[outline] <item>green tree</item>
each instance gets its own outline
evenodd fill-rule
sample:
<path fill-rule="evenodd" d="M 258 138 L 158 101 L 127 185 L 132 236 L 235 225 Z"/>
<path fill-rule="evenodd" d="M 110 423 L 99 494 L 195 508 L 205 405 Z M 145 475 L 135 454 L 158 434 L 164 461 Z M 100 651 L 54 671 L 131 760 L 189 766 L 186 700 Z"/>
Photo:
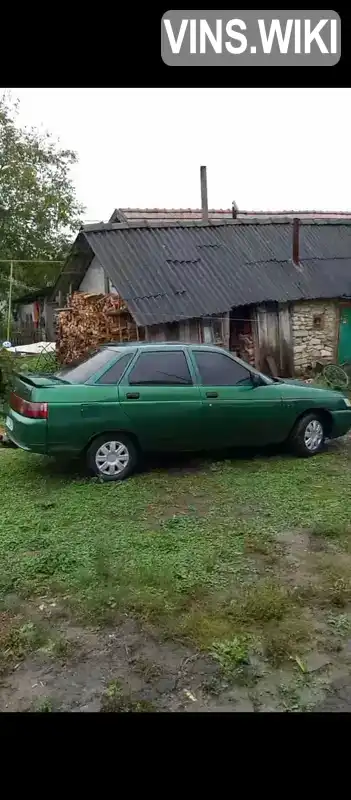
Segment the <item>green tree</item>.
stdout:
<path fill-rule="evenodd" d="M 4 258 L 29 262 L 15 265 L 13 289 L 15 295 L 26 293 L 26 287 L 33 288 L 49 285 L 54 281 L 60 269 L 60 264 L 35 264 L 29 263 L 35 259 L 51 261 L 64 260 L 80 223 L 80 219 L 84 209 L 77 201 L 75 190 L 70 174 L 71 166 L 77 162 L 77 155 L 72 151 L 60 148 L 49 133 L 42 133 L 35 129 L 23 128 L 17 124 L 18 103 L 5 94 L 0 99 L 0 301 L 7 297 L 10 263 L 3 263 Z"/>

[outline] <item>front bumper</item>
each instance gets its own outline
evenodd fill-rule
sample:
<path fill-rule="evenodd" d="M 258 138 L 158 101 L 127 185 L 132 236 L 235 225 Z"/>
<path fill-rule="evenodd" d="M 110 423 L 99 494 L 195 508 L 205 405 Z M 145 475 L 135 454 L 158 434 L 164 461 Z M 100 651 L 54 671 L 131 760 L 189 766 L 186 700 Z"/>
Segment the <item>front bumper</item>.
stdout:
<path fill-rule="evenodd" d="M 343 436 L 347 434 L 351 428 L 351 408 L 343 410 L 340 410 L 332 412 L 332 419 L 333 421 L 331 433 L 329 438 L 337 438 Z"/>

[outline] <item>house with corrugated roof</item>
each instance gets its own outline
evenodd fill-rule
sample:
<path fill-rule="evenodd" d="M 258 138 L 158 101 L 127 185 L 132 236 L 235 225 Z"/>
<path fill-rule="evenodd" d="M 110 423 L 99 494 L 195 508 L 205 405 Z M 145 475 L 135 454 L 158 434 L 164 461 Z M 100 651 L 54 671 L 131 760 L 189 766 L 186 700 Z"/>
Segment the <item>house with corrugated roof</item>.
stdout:
<path fill-rule="evenodd" d="M 351 222 L 342 216 L 319 218 L 279 216 L 214 218 L 209 210 L 209 222 L 179 217 L 179 210 L 175 210 L 176 217 L 171 219 L 161 210 L 162 218 L 126 216 L 126 209 L 116 211 L 108 223 L 83 226 L 58 279 L 53 296 L 61 309 L 71 292 L 118 293 L 126 305 L 141 337 L 155 341 L 173 340 L 213 342 L 231 349 L 262 370 L 287 375 L 303 373 L 318 360 L 330 362 L 351 360 Z M 115 217 L 123 213 L 126 218 Z"/>

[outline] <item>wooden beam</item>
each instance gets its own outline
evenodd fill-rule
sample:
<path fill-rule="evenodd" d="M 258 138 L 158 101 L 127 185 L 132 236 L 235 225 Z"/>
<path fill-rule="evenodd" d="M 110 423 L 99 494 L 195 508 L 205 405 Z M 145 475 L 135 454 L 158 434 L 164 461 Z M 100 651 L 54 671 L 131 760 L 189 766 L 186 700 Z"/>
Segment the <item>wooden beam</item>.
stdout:
<path fill-rule="evenodd" d="M 104 290 L 105 294 L 109 294 L 110 290 L 109 279 L 105 271 L 104 272 Z"/>
<path fill-rule="evenodd" d="M 224 315 L 222 323 L 222 339 L 224 347 L 229 350 L 230 344 L 230 312 L 228 312 Z"/>

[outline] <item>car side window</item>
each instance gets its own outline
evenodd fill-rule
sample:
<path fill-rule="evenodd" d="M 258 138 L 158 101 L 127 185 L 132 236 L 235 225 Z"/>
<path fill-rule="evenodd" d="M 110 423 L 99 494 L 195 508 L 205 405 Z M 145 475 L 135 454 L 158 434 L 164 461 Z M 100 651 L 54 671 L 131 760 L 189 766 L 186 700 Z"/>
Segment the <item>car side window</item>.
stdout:
<path fill-rule="evenodd" d="M 102 385 L 110 385 L 117 384 L 121 378 L 131 359 L 134 353 L 127 353 L 118 359 L 109 370 L 108 370 L 101 376 L 97 382 L 97 384 Z"/>
<path fill-rule="evenodd" d="M 154 352 L 142 352 L 129 375 L 128 382 L 131 385 L 192 385 L 192 380 L 184 351 L 158 351 Z"/>
<path fill-rule="evenodd" d="M 224 354 L 207 351 L 193 351 L 196 362 L 200 375 L 202 385 L 207 386 L 225 386 L 250 385 L 251 381 L 251 375 L 250 371 L 228 356 Z"/>

